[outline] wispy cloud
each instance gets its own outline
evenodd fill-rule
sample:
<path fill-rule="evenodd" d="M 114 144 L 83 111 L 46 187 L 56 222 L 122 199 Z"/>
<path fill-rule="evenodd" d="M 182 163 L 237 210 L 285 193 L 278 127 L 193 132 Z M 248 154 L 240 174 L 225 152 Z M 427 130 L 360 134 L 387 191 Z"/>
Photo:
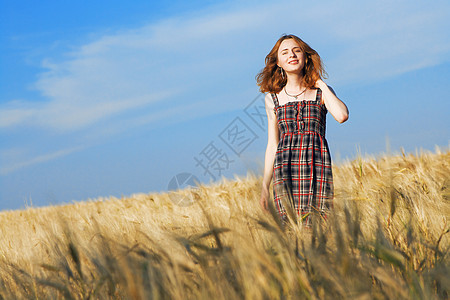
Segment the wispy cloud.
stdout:
<path fill-rule="evenodd" d="M 333 26 L 330 26 L 329 32 L 334 39 L 338 41 L 338 46 L 341 50 L 335 54 L 329 55 L 329 65 L 333 72 L 333 79 L 344 84 L 355 81 L 365 81 L 385 79 L 411 71 L 436 65 L 441 63 L 450 61 L 450 37 L 443 32 L 450 26 L 450 6 L 447 2 L 441 1 L 424 4 L 419 2 L 397 1 L 390 2 L 382 1 L 369 5 L 352 5 L 350 17 L 346 6 L 335 6 L 334 16 L 328 16 L 334 19 Z"/>
<path fill-rule="evenodd" d="M 13 162 L 4 166 L 0 167 L 0 175 L 6 175 L 20 169 L 31 166 L 37 164 L 49 161 L 69 155 L 69 154 L 83 150 L 86 147 L 80 146 L 74 147 L 60 150 L 50 153 L 43 154 L 24 161 Z"/>
<path fill-rule="evenodd" d="M 255 85 L 254 76 L 263 67 L 264 57 L 281 33 L 294 33 L 304 38 L 323 56 L 333 81 L 342 85 L 360 81 L 377 80 L 448 61 L 450 56 L 450 40 L 444 28 L 449 28 L 450 11 L 448 2 L 440 1 L 424 4 L 401 1 L 380 1 L 363 4 L 359 1 L 348 1 L 344 4 L 327 1 L 307 6 L 303 3 L 287 1 L 275 3 L 262 3 L 257 6 L 237 5 L 225 11 L 213 7 L 201 14 L 172 17 L 156 23 L 99 37 L 76 47 L 69 53 L 63 53 L 58 60 L 48 56 L 42 63 L 43 70 L 34 85 L 36 90 L 45 100 L 38 102 L 30 100 L 11 101 L 0 105 L 0 129 L 23 128 L 56 132 L 60 134 L 79 132 L 87 138 L 100 135 L 113 136 L 133 128 L 168 119 L 187 119 L 242 107 L 242 100 L 233 97 L 244 84 L 246 89 Z M 29 159 L 1 169 L 3 173 L 67 155 L 82 148 L 68 146 L 68 150 L 63 150 Z"/>
<path fill-rule="evenodd" d="M 181 99 L 194 94 L 199 95 L 213 91 L 217 93 L 224 84 L 233 84 L 241 66 L 248 66 L 248 62 L 258 62 L 253 66 L 255 74 L 262 65 L 263 57 L 255 58 L 255 54 L 268 52 L 274 38 L 287 29 L 302 36 L 310 36 L 321 50 L 334 79 L 342 84 L 363 78 L 370 80 L 396 75 L 415 69 L 439 63 L 448 59 L 450 50 L 450 39 L 441 33 L 450 18 L 448 5 L 408 5 L 406 1 L 383 2 L 361 5 L 356 1 L 348 1 L 346 6 L 329 2 L 307 7 L 300 3 L 286 2 L 239 8 L 224 12 L 213 10 L 203 16 L 169 18 L 158 23 L 105 36 L 80 46 L 70 53 L 63 55 L 64 59 L 57 61 L 47 58 L 42 65 L 45 71 L 41 73 L 35 87 L 47 100 L 39 105 L 27 100 L 0 106 L 0 129 L 19 125 L 38 126 L 60 131 L 83 129 L 105 119 L 117 117 L 126 112 L 150 109 L 162 103 L 174 107 L 183 103 Z M 265 49 L 261 50 L 261 39 L 271 40 Z"/>
<path fill-rule="evenodd" d="M 220 43 L 223 36 L 253 27 L 260 16 L 255 12 L 248 11 L 225 14 L 221 13 L 192 19 L 174 18 L 139 28 L 101 37 L 97 40 L 80 46 L 77 50 L 62 56 L 66 58 L 55 62 L 50 58 L 45 59 L 42 65 L 45 71 L 41 73 L 35 87 L 47 100 L 37 105 L 30 101 L 22 101 L 0 106 L 1 128 L 20 125 L 36 126 L 59 131 L 83 129 L 100 121 L 134 110 L 139 112 L 143 109 L 149 110 L 160 105 L 175 107 L 186 101 L 192 101 L 188 95 L 201 93 L 199 88 L 210 81 L 212 73 L 216 72 L 218 84 L 223 78 L 222 72 L 233 57 L 229 52 L 230 44 Z M 247 21 L 252 22 L 250 27 Z"/>

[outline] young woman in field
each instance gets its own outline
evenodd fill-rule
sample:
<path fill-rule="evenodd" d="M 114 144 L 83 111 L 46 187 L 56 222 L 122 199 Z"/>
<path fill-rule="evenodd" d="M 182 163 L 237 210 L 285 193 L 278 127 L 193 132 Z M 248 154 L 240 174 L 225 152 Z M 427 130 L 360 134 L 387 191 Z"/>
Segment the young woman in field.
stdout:
<path fill-rule="evenodd" d="M 348 118 L 348 108 L 322 80 L 325 73 L 320 57 L 317 52 L 295 35 L 283 35 L 276 43 L 265 59 L 265 67 L 256 77 L 261 92 L 266 93 L 265 104 L 268 121 L 268 141 L 266 151 L 264 172 L 260 203 L 264 210 L 268 210 L 269 202 L 269 187 L 273 176 L 273 187 L 274 203 L 280 217 L 285 220 L 288 211 L 295 212 L 297 216 L 302 218 L 305 225 L 310 226 L 311 213 L 318 212 L 324 219 L 332 207 L 333 191 L 333 184 L 330 153 L 325 135 L 326 121 L 326 115 L 328 110 L 338 123 L 344 123 Z"/>

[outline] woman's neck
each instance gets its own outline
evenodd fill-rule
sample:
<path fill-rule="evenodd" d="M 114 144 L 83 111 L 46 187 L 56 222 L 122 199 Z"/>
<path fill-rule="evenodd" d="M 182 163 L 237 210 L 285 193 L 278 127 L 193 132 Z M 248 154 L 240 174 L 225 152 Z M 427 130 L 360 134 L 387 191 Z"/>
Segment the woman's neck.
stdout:
<path fill-rule="evenodd" d="M 302 91 L 305 87 L 304 86 L 303 78 L 303 74 L 286 74 L 287 76 L 287 82 L 285 88 L 289 91 L 294 92 L 298 92 Z"/>

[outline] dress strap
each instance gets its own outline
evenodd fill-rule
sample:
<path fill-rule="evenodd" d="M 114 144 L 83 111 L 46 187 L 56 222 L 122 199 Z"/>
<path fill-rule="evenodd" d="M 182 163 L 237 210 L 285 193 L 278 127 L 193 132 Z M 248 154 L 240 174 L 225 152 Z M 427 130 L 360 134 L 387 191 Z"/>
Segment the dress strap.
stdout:
<path fill-rule="evenodd" d="M 278 99 L 275 93 L 271 93 L 272 98 L 275 105 L 274 108 L 274 112 L 276 116 L 277 113 L 277 109 L 279 105 L 278 100 Z"/>
<path fill-rule="evenodd" d="M 322 104 L 322 91 L 319 87 L 316 94 L 316 101 L 319 101 L 320 104 Z"/>
<path fill-rule="evenodd" d="M 275 105 L 275 107 L 278 107 L 279 106 L 278 99 L 275 93 L 271 93 L 271 95 Z"/>

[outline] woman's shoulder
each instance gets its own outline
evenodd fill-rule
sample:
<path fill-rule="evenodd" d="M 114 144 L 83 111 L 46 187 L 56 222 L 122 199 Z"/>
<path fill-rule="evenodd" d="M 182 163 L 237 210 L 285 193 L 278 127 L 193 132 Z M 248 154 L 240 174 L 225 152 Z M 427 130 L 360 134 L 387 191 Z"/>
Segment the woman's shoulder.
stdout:
<path fill-rule="evenodd" d="M 265 100 L 266 104 L 271 104 L 273 107 L 274 105 L 276 94 L 275 94 L 272 92 L 267 92 L 265 96 Z"/>
<path fill-rule="evenodd" d="M 265 95 L 265 106 L 267 111 L 275 111 L 275 101 L 273 93 L 269 92 Z"/>

